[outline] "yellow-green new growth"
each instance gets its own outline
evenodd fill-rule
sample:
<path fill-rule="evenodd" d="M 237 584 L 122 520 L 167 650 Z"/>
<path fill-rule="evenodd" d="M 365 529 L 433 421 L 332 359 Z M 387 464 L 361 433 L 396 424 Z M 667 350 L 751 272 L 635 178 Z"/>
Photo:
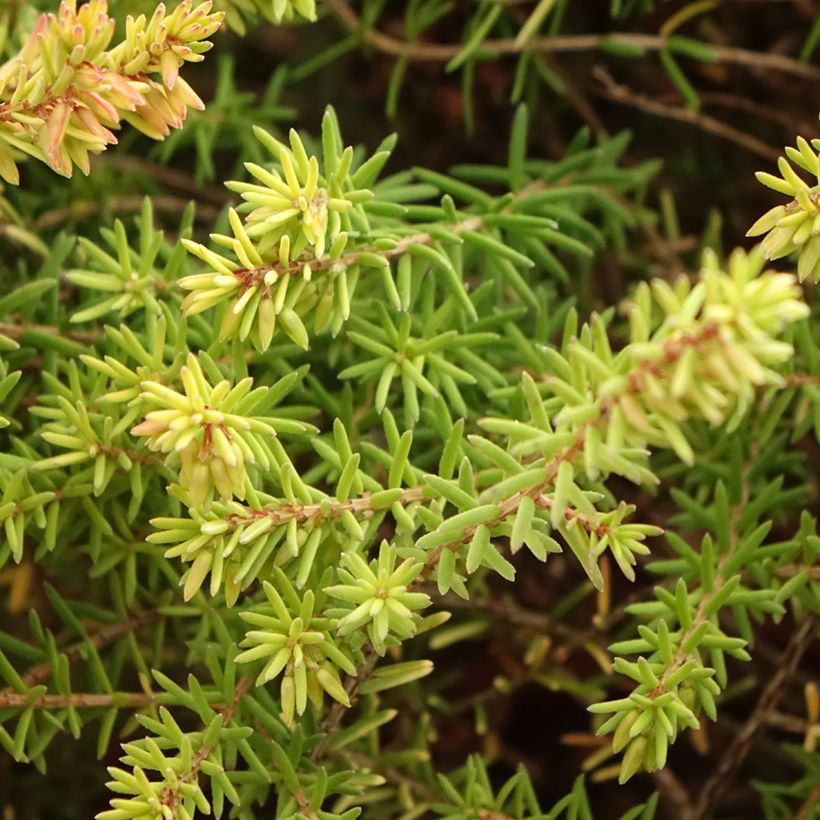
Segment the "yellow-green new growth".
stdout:
<path fill-rule="evenodd" d="M 189 354 L 186 365 L 180 371 L 184 394 L 156 381 L 143 381 L 140 397 L 149 405 L 158 408 L 148 412 L 143 421 L 131 430 L 132 435 L 147 436 L 149 449 L 167 454 L 166 463 L 180 466 L 180 482 L 188 492 L 191 506 L 198 507 L 211 499 L 214 488 L 223 498 L 244 497 L 247 479 L 246 464 L 256 464 L 262 469 L 270 469 L 273 458 L 264 438 L 276 435 L 276 428 L 271 420 L 242 415 L 253 381 L 249 376 L 233 386 L 225 379 L 212 386 L 207 380 L 195 355 Z M 285 423 L 289 430 L 300 432 L 308 428 L 298 423 L 278 420 Z"/>
<path fill-rule="evenodd" d="M 234 237 L 211 234 L 214 240 L 231 248 L 243 267 L 237 267 L 237 262 L 184 238 L 183 243 L 187 250 L 215 269 L 210 272 L 186 276 L 178 282 L 183 289 L 189 291 L 182 304 L 185 315 L 195 315 L 227 301 L 218 333 L 223 341 L 237 336 L 240 341 L 250 340 L 258 350 L 265 351 L 270 345 L 278 325 L 292 341 L 304 349 L 308 347 L 308 333 L 295 307 L 303 295 L 310 300 L 310 293 L 303 293 L 312 278 L 310 265 L 290 264 L 287 238 L 281 238 L 278 264 L 266 263 L 251 240 L 237 212 L 231 208 L 229 218 Z"/>
<path fill-rule="evenodd" d="M 315 258 L 321 258 L 342 230 L 342 217 L 356 203 L 365 201 L 373 195 L 368 190 L 353 190 L 348 178 L 353 155 L 352 147 L 345 148 L 333 173 L 327 167 L 322 174 L 318 157 L 309 154 L 297 132 L 291 128 L 289 136 L 290 148 L 262 129 L 257 127 L 254 134 L 271 153 L 280 167 L 268 170 L 254 163 L 246 163 L 246 168 L 260 183 L 227 182 L 227 187 L 241 195 L 245 202 L 241 210 L 247 213 L 247 233 L 257 244 L 258 253 L 264 255 L 272 251 L 279 251 L 282 238 L 286 236 L 291 257 L 297 257 L 306 250 Z"/>
<path fill-rule="evenodd" d="M 798 136 L 797 148 L 787 147 L 786 154 L 793 163 L 814 177 L 811 185 L 799 176 L 786 158 L 782 157 L 777 161 L 781 177 L 760 171 L 756 175 L 760 182 L 778 192 L 793 198 L 790 202 L 773 208 L 761 217 L 748 231 L 747 236 L 766 235 L 761 246 L 767 258 L 777 259 L 798 251 L 798 275 L 801 281 L 809 276 L 820 279 L 820 139 L 808 141 Z"/>
<path fill-rule="evenodd" d="M 640 285 L 630 309 L 631 342 L 613 353 L 602 318 L 596 317 L 575 336 L 567 336 L 562 353 L 550 352 L 550 371 L 538 386 L 526 373 L 521 383 L 532 419 L 525 423 L 507 418 L 484 418 L 478 422 L 489 433 L 509 437 L 508 454 L 515 459 L 516 471 L 478 499 L 487 502 L 473 509 L 465 498 L 464 511 L 415 543 L 418 548 L 442 550 L 442 544 L 459 549 L 466 539 L 447 529 L 465 513 L 470 517 L 470 548 L 465 567 L 471 573 L 486 556 L 512 577 L 513 566 L 504 564 L 489 546 L 490 537 L 515 518 L 512 546 L 539 541 L 539 533 L 532 530 L 536 507 L 549 509 L 550 526 L 560 532 L 597 588 L 605 584 L 597 559 L 608 548 L 627 577 L 632 577 L 635 555 L 647 553 L 642 540 L 659 532 L 654 526 L 622 523 L 628 508 L 601 516 L 592 497 L 576 483 L 582 471 L 592 481 L 615 473 L 638 483 L 657 483 L 658 479 L 646 465 L 648 447 L 670 448 L 688 465 L 695 460 L 684 422 L 701 418 L 715 425 L 739 425 L 760 386 L 782 384 L 782 377 L 770 367 L 792 357 L 793 347 L 774 336 L 787 324 L 808 315 L 795 276 L 762 270 L 764 260 L 760 252 L 750 256 L 739 250 L 732 255 L 726 272 L 712 252 L 705 254 L 701 280 L 695 284 L 683 277 L 673 286 L 662 280 Z M 540 389 L 560 400 L 558 412 L 546 410 Z M 655 306 L 665 315 L 659 327 L 653 330 Z M 445 579 L 452 575 L 452 561 L 445 565 Z M 491 453 L 476 436 L 471 441 Z M 492 459 L 506 471 L 504 461 Z M 442 562 L 437 567 L 440 584 Z M 450 496 L 459 507 L 457 494 Z"/>
<path fill-rule="evenodd" d="M 241 646 L 250 647 L 236 657 L 236 662 L 243 664 L 265 659 L 265 664 L 257 679 L 257 685 L 262 685 L 283 674 L 280 690 L 282 717 L 286 724 L 292 727 L 295 714 L 303 715 L 309 699 L 317 709 L 321 709 L 324 692 L 347 707 L 351 703 L 340 679 L 339 668 L 349 675 L 356 675 L 356 668 L 351 659 L 340 650 L 328 633 L 332 621 L 314 616 L 314 593 L 308 590 L 301 601 L 282 572 L 277 570 L 276 576 L 285 593 L 289 606 L 273 585 L 266 581 L 263 586 L 269 604 L 265 612 L 249 611 L 240 613 L 240 617 L 247 622 L 261 628 L 247 632 Z M 299 612 L 294 617 L 291 610 Z"/>
<path fill-rule="evenodd" d="M 430 606 L 429 595 L 409 590 L 410 585 L 419 575 L 423 567 L 423 563 L 407 559 L 396 566 L 397 555 L 394 547 L 382 542 L 377 559 L 369 563 L 357 552 L 346 552 L 342 558 L 343 569 L 338 573 L 343 583 L 326 589 L 327 594 L 355 607 L 340 619 L 338 629 L 341 636 L 366 627 L 373 646 L 382 655 L 385 651 L 385 642 L 389 634 L 393 633 L 402 641 L 414 635 L 419 617 L 414 611 Z"/>
<path fill-rule="evenodd" d="M 268 170 L 251 162 L 245 166 L 260 183 L 228 182 L 228 187 L 241 194 L 246 203 L 228 213 L 232 235 L 211 234 L 214 244 L 230 250 L 230 256 L 183 238 L 184 247 L 208 266 L 208 271 L 181 278 L 179 285 L 188 292 L 182 305 L 186 315 L 194 315 L 212 308 L 221 309 L 220 339 L 249 339 L 260 352 L 268 348 L 278 327 L 296 344 L 306 349 L 310 340 L 304 318 L 313 312 L 315 329 L 320 332 L 330 326 L 335 334 L 350 314 L 350 302 L 357 274 L 356 264 L 343 257 L 356 216 L 356 225 L 364 224 L 364 217 L 354 209 L 372 197 L 371 191 L 356 186 L 357 173 L 351 174 L 353 148 L 342 149 L 335 115 L 329 110 L 323 121 L 323 163 L 314 155 L 309 155 L 299 135 L 291 130 L 289 148 L 258 127 L 254 133 L 277 159 L 278 166 Z M 381 151 L 358 170 L 383 164 L 389 152 Z"/>
<path fill-rule="evenodd" d="M 738 423 L 760 385 L 780 383 L 781 377 L 769 367 L 785 360 L 792 354 L 792 346 L 773 337 L 787 324 L 807 316 L 808 311 L 793 275 L 762 270 L 764 261 L 760 252 L 749 255 L 738 249 L 732 255 L 726 272 L 713 252 L 705 253 L 700 282 L 694 285 L 682 278 L 673 287 L 661 280 L 639 287 L 630 312 L 631 344 L 614 357 L 602 330 L 569 345 L 570 379 L 550 378 L 550 388 L 567 402 L 556 418 L 556 430 L 579 429 L 592 412 L 584 392 L 593 384 L 599 412 L 606 421 L 605 431 L 589 426 L 586 431 L 585 454 L 589 474 L 619 470 L 621 450 L 631 446 L 671 447 L 686 463 L 692 463 L 693 453 L 679 426 L 687 418 L 704 418 L 712 424 Z M 650 333 L 652 295 L 665 316 L 659 329 Z M 585 374 L 579 381 L 575 374 Z"/>

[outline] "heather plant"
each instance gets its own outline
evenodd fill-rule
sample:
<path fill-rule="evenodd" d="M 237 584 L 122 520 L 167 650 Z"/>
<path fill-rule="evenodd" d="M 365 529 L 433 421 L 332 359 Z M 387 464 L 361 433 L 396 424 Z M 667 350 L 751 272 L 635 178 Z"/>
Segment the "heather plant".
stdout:
<path fill-rule="evenodd" d="M 589 104 L 552 57 L 565 50 L 657 63 L 684 106 L 682 119 L 724 137 L 680 63 L 750 65 L 752 51 L 676 34 L 716 4 L 693 3 L 667 15 L 658 32 L 576 33 L 587 13 L 564 2 L 452 4 L 235 0 L 197 5 L 64 0 L 56 12 L 19 2 L 0 12 L 0 173 L 9 185 L 0 204 L 4 264 L 0 274 L 0 583 L 8 585 L 0 627 L 0 743 L 17 771 L 57 779 L 62 750 L 80 748 L 72 763 L 101 787 L 88 805 L 47 808 L 53 817 L 93 811 L 98 820 L 234 818 L 607 818 L 710 818 L 767 724 L 804 743 L 760 743 L 778 766 L 754 778 L 759 816 L 807 818 L 818 812 L 818 694 L 807 663 L 819 613 L 816 449 L 820 434 L 820 353 L 814 283 L 820 269 L 820 140 L 800 139 L 760 181 L 786 198 L 747 230 L 763 242 L 724 250 L 714 217 L 697 241 L 683 248 L 675 200 L 656 182 L 660 164 L 631 155 L 629 134 L 584 128 L 547 159 L 535 139 L 548 88 L 591 116 Z M 350 145 L 345 100 L 330 100 L 312 129 L 279 100 L 353 50 L 391 54 L 385 110 L 399 118 L 416 59 L 460 75 L 466 128 L 479 116 L 470 103 L 483 65 L 510 72 L 509 126 L 494 162 L 400 169 L 401 133 Z M 530 688 L 558 693 L 578 708 L 569 733 L 531 722 L 526 734 L 581 748 L 567 782 L 546 781 L 526 759 L 501 755 L 503 712 Z M 257 95 L 239 88 L 245 42 L 296 31 L 317 52 L 265 78 Z M 820 35 L 820 17 L 807 28 L 800 58 L 765 52 L 758 59 L 798 81 L 818 75 L 810 60 Z M 612 2 L 608 23 L 646 25 L 652 2 Z M 331 17 L 348 32 L 329 50 L 312 39 Z M 693 789 L 686 754 L 710 761 L 705 786 Z M 211 94 L 179 75 L 214 44 L 200 75 Z M 454 761 L 446 740 L 467 725 L 471 740 Z M 737 703 L 751 694 L 748 722 L 737 725 Z M 784 646 L 771 671 L 771 635 Z M 621 271 L 615 294 L 600 285 Z M 224 191 L 209 183 L 224 170 Z"/>
<path fill-rule="evenodd" d="M 820 182 L 820 140 L 808 141 L 798 136 L 796 148 L 790 146 L 785 149 L 788 159 L 781 157 L 778 162 L 780 177 L 764 172 L 757 173 L 758 179 L 765 185 L 782 194 L 789 196 L 791 200 L 770 210 L 749 229 L 748 236 L 765 235 L 762 245 L 768 259 L 777 259 L 798 252 L 798 274 L 801 280 L 810 275 L 817 279 L 820 262 L 820 194 L 817 187 Z M 809 184 L 795 171 L 789 160 L 809 176 Z"/>

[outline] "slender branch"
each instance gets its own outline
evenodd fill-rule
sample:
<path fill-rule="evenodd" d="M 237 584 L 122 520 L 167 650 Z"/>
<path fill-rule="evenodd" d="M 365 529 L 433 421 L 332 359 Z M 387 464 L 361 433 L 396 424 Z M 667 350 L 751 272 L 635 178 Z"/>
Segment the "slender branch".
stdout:
<path fill-rule="evenodd" d="M 775 727 L 791 733 L 803 736 L 810 730 L 809 721 L 795 716 L 778 712 L 774 712 L 766 717 L 765 722 L 768 726 Z"/>
<path fill-rule="evenodd" d="M 603 121 L 589 100 L 584 89 L 575 81 L 572 73 L 564 70 L 554 53 L 545 56 L 545 60 L 561 85 L 567 100 L 571 103 L 581 118 L 595 135 L 605 137 L 609 135 Z"/>
<path fill-rule="evenodd" d="M 799 372 L 782 376 L 782 387 L 786 388 L 806 386 L 807 385 L 820 385 L 820 374 L 809 374 Z M 536 370 L 526 366 L 517 365 L 509 369 L 513 372 L 526 373 L 536 380 L 548 378 L 550 374 Z M 811 571 L 814 568 L 808 567 L 801 567 L 797 571 L 801 569 L 807 569 Z M 781 567 L 781 571 L 787 569 Z"/>
<path fill-rule="evenodd" d="M 93 693 L 47 694 L 33 700 L 24 693 L 2 690 L 0 694 L 0 708 L 32 708 L 40 710 L 56 710 L 68 708 L 109 708 L 113 706 L 132 709 L 142 709 L 161 701 L 163 696 L 154 693 L 136 692 Z"/>
<path fill-rule="evenodd" d="M 331 739 L 340 726 L 348 707 L 335 700 L 320 725 L 320 729 L 324 736 L 312 751 L 310 756 L 313 761 L 321 760 L 325 756 Z M 358 698 L 358 688 L 361 683 L 368 679 L 373 670 L 379 656 L 369 643 L 363 647 L 364 659 L 359 665 L 354 676 L 347 676 L 345 683 L 345 689 L 352 706 Z"/>
<path fill-rule="evenodd" d="M 244 514 L 231 514 L 225 518 L 234 528 L 241 525 L 247 525 L 249 520 L 267 518 L 272 519 L 275 527 L 293 520 L 300 522 L 326 520 L 337 518 L 347 511 L 360 514 L 364 517 L 370 517 L 376 510 L 372 502 L 372 494 L 368 492 L 356 498 L 341 501 L 334 498 L 327 499 L 322 503 L 311 504 L 279 503 L 256 509 L 247 507 Z M 423 499 L 426 486 L 420 485 L 406 490 L 397 501 L 404 506 Z"/>
<path fill-rule="evenodd" d="M 197 780 L 201 764 L 215 751 L 216 745 L 211 746 L 202 746 L 194 755 L 188 770 L 179 775 L 176 781 L 177 789 L 173 786 L 167 786 L 160 796 L 160 804 L 169 808 L 171 812 L 168 820 L 178 820 L 179 786 Z M 242 699 L 252 689 L 255 682 L 256 675 L 248 675 L 239 679 L 235 689 L 232 701 L 218 709 L 221 714 L 223 727 L 228 727 L 241 703 Z"/>
<path fill-rule="evenodd" d="M 686 818 L 691 814 L 692 806 L 690 794 L 680 780 L 668 766 L 652 773 L 652 778 L 656 785 L 666 807 L 672 811 L 672 816 L 680 818 Z"/>
<path fill-rule="evenodd" d="M 794 820 L 808 820 L 812 815 L 813 810 L 820 801 L 820 782 L 814 788 L 800 807 L 794 817 Z"/>
<path fill-rule="evenodd" d="M 231 193 L 221 185 L 198 182 L 194 176 L 182 170 L 166 165 L 152 162 L 136 156 L 119 153 L 105 155 L 103 161 L 110 164 L 119 171 L 135 172 L 149 179 L 160 179 L 165 187 L 174 189 L 194 200 L 198 203 L 197 208 L 201 207 L 201 203 L 205 200 L 220 208 L 231 200 Z"/>
<path fill-rule="evenodd" d="M 798 564 L 792 564 L 785 566 L 774 568 L 774 575 L 779 578 L 790 578 L 803 572 L 807 573 L 810 579 L 815 580 L 820 580 L 820 566 L 816 565 Z"/>
<path fill-rule="evenodd" d="M 316 522 L 334 519 L 349 511 L 360 515 L 365 519 L 371 517 L 377 510 L 372 501 L 372 493 L 367 492 L 358 497 L 341 501 L 334 498 L 325 498 L 322 503 L 304 504 L 289 502 L 276 503 L 260 508 L 246 508 L 242 514 L 234 513 L 227 516 L 225 520 L 234 528 L 248 525 L 249 521 L 270 518 L 276 527 L 294 520 L 301 523 L 309 521 Z M 564 510 L 564 519 L 570 524 L 574 523 L 602 538 L 610 532 L 609 526 L 590 519 L 571 505 Z M 427 485 L 422 484 L 405 490 L 395 502 L 403 506 L 434 497 Z M 553 505 L 552 499 L 540 494 L 535 500 L 537 505 L 549 510 Z"/>
<path fill-rule="evenodd" d="M 712 775 L 701 790 L 700 797 L 689 820 L 705 820 L 711 816 L 726 787 L 733 781 L 734 775 L 745 760 L 751 748 L 752 741 L 770 713 L 777 705 L 784 693 L 786 682 L 793 673 L 805 651 L 816 637 L 817 617 L 812 613 L 808 613 L 794 631 L 774 671 L 748 720 L 734 740 L 732 746 L 720 758 Z"/>
<path fill-rule="evenodd" d="M 292 794 L 302 815 L 308 820 L 319 820 L 318 816 L 312 809 L 308 798 L 303 789 L 301 788 L 292 793 Z"/>
<path fill-rule="evenodd" d="M 163 617 L 158 610 L 151 609 L 143 612 L 125 621 L 105 626 L 85 640 L 70 646 L 61 653 L 71 663 L 81 659 L 86 648 L 89 644 L 98 650 L 104 648 L 128 633 L 136 631 L 160 621 Z M 30 688 L 47 680 L 52 675 L 52 665 L 49 660 L 34 667 L 22 676 L 23 683 Z M 15 692 L 12 688 L 8 687 L 0 691 L 0 697 Z"/>
<path fill-rule="evenodd" d="M 522 627 L 542 633 L 557 631 L 556 627 L 562 627 L 548 614 L 535 611 L 523 607 L 509 597 L 500 598 L 474 599 L 465 600 L 449 593 L 442 600 L 443 607 L 448 610 L 453 609 L 479 613 L 485 613 L 494 621 L 501 621 L 507 624 Z"/>
<path fill-rule="evenodd" d="M 660 51 L 667 47 L 667 38 L 657 35 L 616 32 L 608 35 L 592 34 L 570 35 L 535 38 L 520 44 L 514 39 L 488 39 L 483 42 L 478 53 L 484 54 L 507 55 L 533 51 L 545 53 L 600 51 L 602 38 L 614 45 L 638 47 L 650 51 Z M 401 41 L 375 29 L 363 29 L 361 19 L 345 0 L 327 0 L 326 5 L 339 22 L 348 30 L 361 33 L 364 42 L 383 53 L 410 60 L 432 62 L 447 62 L 464 50 L 463 44 L 437 44 Z M 742 65 L 765 71 L 777 71 L 812 80 L 820 79 L 820 68 L 787 56 L 708 43 L 709 48 L 718 62 Z"/>
<path fill-rule="evenodd" d="M 593 68 L 592 75 L 602 83 L 591 88 L 595 93 L 617 102 L 623 103 L 653 115 L 693 125 L 707 132 L 723 138 L 766 159 L 776 161 L 780 155 L 777 150 L 743 131 L 735 128 L 710 115 L 692 109 L 666 104 L 636 92 L 624 85 L 616 82 L 602 65 Z"/>
<path fill-rule="evenodd" d="M 808 385 L 820 385 L 820 374 L 814 374 L 794 373 L 784 377 L 785 387 L 796 387 Z"/>
<path fill-rule="evenodd" d="M 744 111 L 762 119 L 781 125 L 792 139 L 793 135 L 804 130 L 801 123 L 791 114 L 777 109 L 751 98 L 744 97 L 731 93 L 698 89 L 698 93 L 702 101 L 716 106 Z"/>
<path fill-rule="evenodd" d="M 393 259 L 405 254 L 413 245 L 429 245 L 438 238 L 429 232 L 420 232 L 403 237 L 392 248 L 383 250 L 374 246 L 354 249 L 342 255 L 337 259 L 333 259 L 329 256 L 316 257 L 308 261 L 294 259 L 284 266 L 276 260 L 253 268 L 239 268 L 233 271 L 234 275 L 240 278 L 246 286 L 258 283 L 269 271 L 274 271 L 279 275 L 303 275 L 307 267 L 313 273 L 338 267 L 344 268 L 357 264 L 364 253 L 371 254 L 375 252 L 385 259 Z M 443 229 L 455 235 L 468 231 L 474 231 L 482 227 L 484 216 L 472 216 L 456 224 L 443 226 Z M 519 192 L 516 199 L 544 189 L 543 183 L 536 182 Z"/>
<path fill-rule="evenodd" d="M 606 422 L 618 398 L 618 394 L 608 396 L 600 402 L 599 415 L 579 426 L 574 441 L 558 451 L 544 467 L 545 475 L 543 480 L 531 488 L 517 492 L 500 503 L 497 516 L 483 525 L 491 529 L 502 522 L 516 511 L 525 495 L 538 500 L 556 480 L 561 462 L 574 460 L 583 450 L 587 429 L 592 426 L 600 426 Z M 646 379 L 663 373 L 664 369 L 677 362 L 687 349 L 698 349 L 704 344 L 713 341 L 717 334 L 717 326 L 708 322 L 696 333 L 685 333 L 668 338 L 661 345 L 662 349 L 660 357 L 640 359 L 626 380 L 625 394 L 637 393 L 643 389 Z M 456 550 L 471 540 L 477 527 L 467 527 L 461 536 L 434 548 L 431 552 L 421 572 L 409 589 L 418 589 L 430 578 L 445 550 Z M 357 668 L 355 676 L 348 676 L 345 685 L 351 704 L 355 702 L 359 685 L 369 677 L 379 657 L 372 645 L 368 644 L 363 649 L 364 659 Z M 311 755 L 313 760 L 318 760 L 325 754 L 333 732 L 338 728 L 348 707 L 336 701 L 320 726 L 324 736 Z"/>
<path fill-rule="evenodd" d="M 73 330 L 63 330 L 57 326 L 29 323 L 20 321 L 13 323 L 0 322 L 0 334 L 16 340 L 22 339 L 29 330 L 50 335 L 57 335 L 84 344 L 91 344 L 101 336 L 101 332 Z"/>

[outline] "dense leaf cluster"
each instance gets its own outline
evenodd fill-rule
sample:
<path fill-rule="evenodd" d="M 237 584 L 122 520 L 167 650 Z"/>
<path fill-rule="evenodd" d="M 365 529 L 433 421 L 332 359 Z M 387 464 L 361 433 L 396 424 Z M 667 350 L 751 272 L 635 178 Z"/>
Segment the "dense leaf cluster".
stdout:
<path fill-rule="evenodd" d="M 505 164 L 390 170 L 395 135 L 369 150 L 345 144 L 336 110 L 327 107 L 318 134 L 272 129 L 292 112 L 278 104 L 287 73 L 276 74 L 256 105 L 237 94 L 231 60 L 219 65 L 214 104 L 158 147 L 164 162 L 194 147 L 200 181 L 213 176 L 218 146 L 239 152 L 220 212 L 174 200 L 168 220 L 162 194 L 136 199 L 137 218 L 103 218 L 99 231 L 51 232 L 3 199 L 3 235 L 20 257 L 0 273 L 0 580 L 11 587 L 0 643 L 0 745 L 15 759 L 44 771 L 61 734 L 95 738 L 100 758 L 121 744 L 99 820 L 234 818 L 591 818 L 584 777 L 549 810 L 524 766 L 501 778 L 492 768 L 485 699 L 451 697 L 440 650 L 500 630 L 513 660 L 493 682 L 493 696 L 532 683 L 568 692 L 588 710 L 586 769 L 621 781 L 662 769 L 683 733 L 720 719 L 737 667 L 753 658 L 761 624 L 790 623 L 803 642 L 813 638 L 820 609 L 817 523 L 808 506 L 817 497 L 806 452 L 820 437 L 820 344 L 814 296 L 801 282 L 820 271 L 820 194 L 788 162 L 820 181 L 819 142 L 800 139 L 763 183 L 792 198 L 751 227 L 763 245 L 723 255 L 707 243 L 692 272 L 639 277 L 613 306 L 591 305 L 590 288 L 605 262 L 626 264 L 641 235 L 658 238 L 646 194 L 658 165 L 627 160 L 628 135 L 576 134 L 557 161 L 530 156 L 528 106 L 516 107 Z M 29 7 L 0 13 L 9 61 L 0 71 L 0 174 L 16 185 L 27 154 L 67 177 L 115 139 L 110 129 L 125 119 L 151 138 L 164 138 L 200 100 L 177 71 L 199 58 L 224 19 L 239 34 L 260 20 L 305 24 L 330 9 L 353 30 L 335 53 L 372 40 L 388 4 L 365 0 L 351 19 L 347 4 L 250 0 L 142 9 L 110 18 L 103 2 L 65 3 L 24 33 Z M 447 65 L 470 81 L 477 64 L 496 53 L 515 55 L 517 99 L 536 75 L 551 80 L 542 40 L 558 36 L 570 6 L 561 0 L 529 4 L 479 3 Z M 672 15 L 659 38 L 645 43 L 689 103 L 695 95 L 679 58 L 717 59 L 719 49 L 674 34 L 691 12 Z M 394 107 L 416 43 L 457 11 L 452 3 L 410 1 L 387 105 Z M 816 730 L 809 728 L 795 783 L 757 785 L 768 817 L 816 794 Z M 461 710 L 471 713 L 486 750 L 447 770 L 435 753 L 444 718 Z M 541 582 L 546 620 L 514 597 L 545 565 L 575 585 L 560 592 Z M 94 209 L 111 203 L 106 186 L 128 173 L 102 165 L 86 183 Z M 602 671 L 580 674 L 552 640 L 569 636 Z M 570 614 L 595 600 L 598 611 L 579 638 L 568 625 Z M 610 14 L 621 21 L 643 16 L 652 3 L 612 2 Z M 651 820 L 661 802 L 654 794 L 622 816 Z M 616 568 L 636 592 L 615 610 Z M 630 58 L 628 38 L 617 36 L 594 46 Z M 766 260 L 789 258 L 796 272 L 768 269 Z"/>

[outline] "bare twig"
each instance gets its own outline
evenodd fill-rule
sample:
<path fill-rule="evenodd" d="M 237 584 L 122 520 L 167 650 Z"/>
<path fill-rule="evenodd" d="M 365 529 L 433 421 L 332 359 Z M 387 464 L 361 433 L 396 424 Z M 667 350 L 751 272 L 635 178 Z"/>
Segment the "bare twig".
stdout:
<path fill-rule="evenodd" d="M 595 135 L 607 136 L 608 132 L 604 123 L 588 98 L 584 90 L 578 84 L 574 82 L 570 73 L 563 68 L 554 54 L 548 54 L 544 58 L 563 86 L 566 97 L 586 124 Z"/>
<path fill-rule="evenodd" d="M 691 815 L 692 806 L 689 793 L 671 769 L 667 766 L 652 773 L 652 778 L 657 786 L 664 804 L 674 817 L 687 818 Z"/>
<path fill-rule="evenodd" d="M 690 124 L 729 141 L 751 152 L 770 160 L 776 161 L 780 153 L 772 147 L 752 136 L 723 122 L 712 116 L 695 110 L 663 103 L 636 92 L 624 85 L 617 83 L 603 66 L 596 66 L 591 73 L 600 82 L 599 86 L 591 88 L 594 92 L 614 101 L 623 103 L 637 109 L 656 116 Z"/>
<path fill-rule="evenodd" d="M 48 694 L 32 700 L 26 694 L 4 690 L 0 694 L 0 708 L 32 708 L 45 711 L 72 708 L 88 709 L 93 708 L 108 708 L 115 706 L 120 708 L 137 709 L 145 708 L 157 702 L 158 696 L 152 693 L 136 692 L 93 693 Z"/>
<path fill-rule="evenodd" d="M 793 115 L 751 98 L 745 97 L 730 93 L 717 91 L 699 90 L 699 95 L 703 103 L 743 111 L 765 120 L 782 125 L 792 140 L 794 134 L 801 132 L 802 128 Z"/>
<path fill-rule="evenodd" d="M 817 784 L 800 807 L 795 815 L 794 820 L 807 820 L 813 814 L 810 814 L 820 801 L 820 784 Z"/>
<path fill-rule="evenodd" d="M 463 44 L 440 44 L 401 41 L 375 29 L 362 30 L 361 19 L 345 0 L 327 0 L 326 6 L 345 28 L 351 31 L 361 31 L 363 41 L 383 53 L 416 61 L 447 62 L 462 51 Z M 520 44 L 513 39 L 487 39 L 482 44 L 479 52 L 500 55 L 518 54 L 527 51 L 550 53 L 598 51 L 604 34 L 582 34 L 535 38 Z M 787 56 L 719 45 L 710 43 L 709 46 L 718 62 L 737 64 L 765 71 L 777 71 L 812 80 L 820 79 L 820 71 L 817 67 Z M 614 44 L 637 47 L 658 52 L 667 46 L 667 38 L 655 34 L 616 33 L 605 35 L 607 41 Z"/>
<path fill-rule="evenodd" d="M 222 186 L 197 182 L 193 176 L 186 172 L 164 165 L 151 162 L 132 155 L 118 154 L 112 154 L 105 157 L 104 161 L 109 162 L 119 170 L 140 172 L 154 179 L 159 179 L 167 187 L 188 195 L 199 203 L 206 200 L 219 207 L 224 205 L 231 200 L 232 194 Z"/>

